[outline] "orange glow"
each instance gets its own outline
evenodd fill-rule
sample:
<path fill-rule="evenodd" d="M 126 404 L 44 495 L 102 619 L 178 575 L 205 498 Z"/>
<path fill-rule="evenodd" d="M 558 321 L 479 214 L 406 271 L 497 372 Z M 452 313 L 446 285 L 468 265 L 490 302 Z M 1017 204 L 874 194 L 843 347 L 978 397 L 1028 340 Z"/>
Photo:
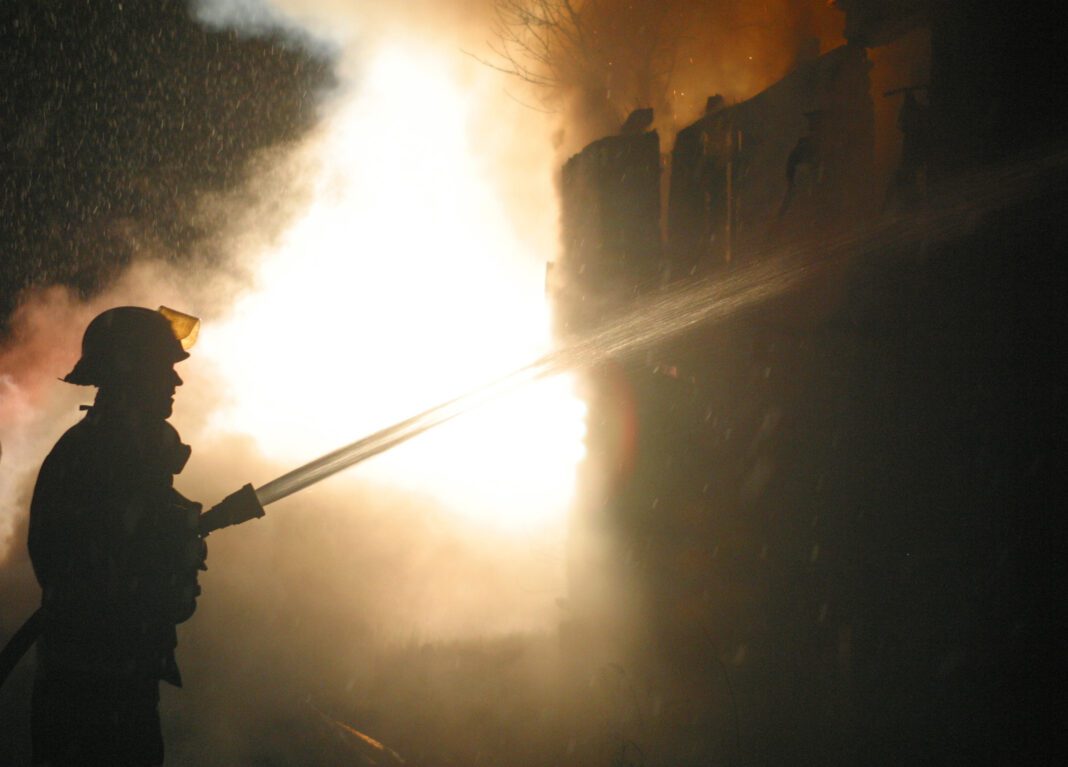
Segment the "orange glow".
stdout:
<path fill-rule="evenodd" d="M 312 147 L 312 190 L 307 206 L 272 248 L 255 255 L 257 287 L 237 299 L 228 318 L 205 327 L 200 343 L 201 353 L 229 385 L 233 398 L 215 415 L 214 429 L 251 434 L 269 457 L 296 465 L 486 382 L 544 353 L 550 346 L 548 310 L 544 298 L 544 267 L 553 234 L 536 243 L 518 234 L 500 200 L 491 158 L 481 155 L 471 88 L 458 88 L 442 61 L 399 48 L 380 51 L 354 92 L 336 101 Z M 514 532 L 559 528 L 572 495 L 575 466 L 583 454 L 584 408 L 567 377 L 543 382 L 446 425 L 354 470 L 434 497 L 470 521 Z M 549 183 L 540 199 L 550 231 L 557 217 Z"/>

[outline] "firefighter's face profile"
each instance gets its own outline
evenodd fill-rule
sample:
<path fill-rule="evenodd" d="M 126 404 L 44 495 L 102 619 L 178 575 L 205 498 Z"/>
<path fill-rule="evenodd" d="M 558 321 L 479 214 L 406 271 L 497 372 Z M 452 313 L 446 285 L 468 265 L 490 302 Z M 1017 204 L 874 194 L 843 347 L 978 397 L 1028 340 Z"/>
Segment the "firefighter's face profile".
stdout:
<path fill-rule="evenodd" d="M 184 383 L 172 364 L 163 360 L 154 360 L 140 366 L 135 372 L 126 378 L 123 384 L 127 402 L 146 416 L 167 419 L 172 413 L 176 388 Z"/>

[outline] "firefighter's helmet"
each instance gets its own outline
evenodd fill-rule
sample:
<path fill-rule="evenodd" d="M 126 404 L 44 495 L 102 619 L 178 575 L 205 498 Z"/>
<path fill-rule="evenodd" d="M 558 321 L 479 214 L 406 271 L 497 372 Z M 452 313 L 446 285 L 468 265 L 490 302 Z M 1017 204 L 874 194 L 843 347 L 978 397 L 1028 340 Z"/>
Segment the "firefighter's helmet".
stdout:
<path fill-rule="evenodd" d="M 120 376 L 134 374 L 143 366 L 154 363 L 173 364 L 189 357 L 187 350 L 195 343 L 199 328 L 199 319 L 162 306 L 156 311 L 142 307 L 124 306 L 106 310 L 91 321 L 83 336 L 81 357 L 73 369 L 63 380 L 75 385 L 100 386 Z"/>

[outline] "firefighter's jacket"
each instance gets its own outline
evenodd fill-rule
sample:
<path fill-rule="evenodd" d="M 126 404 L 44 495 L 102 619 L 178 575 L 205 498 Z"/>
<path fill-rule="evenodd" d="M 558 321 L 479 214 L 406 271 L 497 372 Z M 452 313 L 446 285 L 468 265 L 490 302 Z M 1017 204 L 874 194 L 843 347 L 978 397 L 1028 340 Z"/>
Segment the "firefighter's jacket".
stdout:
<path fill-rule="evenodd" d="M 195 608 L 198 569 L 202 569 L 207 550 L 197 534 L 198 505 L 186 500 L 173 489 L 173 476 L 182 470 L 190 452 L 171 425 L 163 420 L 140 426 L 126 415 L 96 406 L 60 439 L 41 467 L 31 506 L 28 552 L 43 593 L 44 628 L 38 643 L 38 673 L 45 676 L 137 680 L 163 679 L 180 687 L 181 681 L 175 659 L 176 625 L 189 617 Z"/>

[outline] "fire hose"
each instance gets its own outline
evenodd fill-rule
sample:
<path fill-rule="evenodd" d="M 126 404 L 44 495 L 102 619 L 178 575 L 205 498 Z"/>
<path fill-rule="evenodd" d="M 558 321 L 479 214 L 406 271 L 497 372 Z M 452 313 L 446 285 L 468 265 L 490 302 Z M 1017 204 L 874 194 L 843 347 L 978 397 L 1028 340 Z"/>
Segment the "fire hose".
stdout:
<path fill-rule="evenodd" d="M 265 516 L 264 506 L 284 498 L 364 460 L 383 452 L 457 416 L 478 404 L 519 384 L 549 374 L 553 366 L 541 360 L 534 364 L 518 370 L 491 384 L 431 408 L 307 463 L 257 488 L 248 483 L 225 498 L 218 504 L 200 515 L 198 533 L 202 537 L 223 528 L 242 523 Z M 0 653 L 0 687 L 39 636 L 43 628 L 44 614 L 39 607 L 11 637 Z"/>

